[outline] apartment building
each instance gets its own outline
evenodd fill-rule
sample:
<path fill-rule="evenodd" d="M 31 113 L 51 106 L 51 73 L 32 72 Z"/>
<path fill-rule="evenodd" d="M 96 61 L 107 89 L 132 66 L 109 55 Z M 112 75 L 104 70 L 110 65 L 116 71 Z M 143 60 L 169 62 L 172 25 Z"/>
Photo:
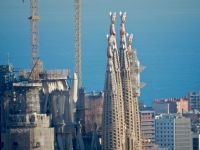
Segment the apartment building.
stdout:
<path fill-rule="evenodd" d="M 143 138 L 151 140 L 149 141 L 151 142 L 147 142 L 145 145 L 145 148 L 148 149 L 152 149 L 154 147 L 155 143 L 155 118 L 154 118 L 155 116 L 154 111 L 140 111 L 141 126 L 141 130 L 143 137 Z"/>
<path fill-rule="evenodd" d="M 163 114 L 167 113 L 165 114 L 174 113 L 182 113 L 183 109 L 186 112 L 188 112 L 189 108 L 188 107 L 188 100 L 185 96 L 184 98 L 173 98 L 161 100 L 154 100 L 152 103 L 152 107 L 154 110 L 156 114 Z"/>
<path fill-rule="evenodd" d="M 195 110 L 195 109 L 199 111 L 200 111 L 200 90 L 199 93 L 193 92 L 188 92 L 188 98 L 189 106 L 189 110 Z"/>
<path fill-rule="evenodd" d="M 161 147 L 168 147 L 169 149 L 170 150 L 192 150 L 191 130 L 191 126 L 190 119 L 188 118 L 184 118 L 180 116 L 175 115 L 171 115 L 167 114 L 168 115 L 162 115 L 162 114 L 155 117 L 155 142 Z"/>

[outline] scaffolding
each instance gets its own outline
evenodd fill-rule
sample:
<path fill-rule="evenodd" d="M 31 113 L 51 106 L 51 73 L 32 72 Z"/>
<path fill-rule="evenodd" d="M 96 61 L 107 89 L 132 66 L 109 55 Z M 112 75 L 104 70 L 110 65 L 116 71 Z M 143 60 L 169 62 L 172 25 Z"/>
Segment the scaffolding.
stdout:
<path fill-rule="evenodd" d="M 1 97 L 4 93 L 4 91 L 9 90 L 11 90 L 12 84 L 12 73 L 13 69 L 12 65 L 1 65 L 0 68 L 0 88 L 1 86 L 0 91 L 0 95 Z"/>
<path fill-rule="evenodd" d="M 13 69 L 12 65 L 8 63 L 7 65 L 0 65 L 0 123 L 1 121 L 0 131 L 2 130 L 2 124 L 3 126 L 2 121 L 2 114 L 3 108 L 2 110 L 3 104 L 3 100 L 5 91 L 11 91 L 12 89 L 12 73 Z M 1 135 L 0 137 L 0 144 L 1 142 Z"/>
<path fill-rule="evenodd" d="M 53 70 L 43 70 L 42 73 L 41 71 L 39 75 L 41 80 L 59 80 L 63 79 L 65 80 L 69 78 L 70 73 L 69 69 L 57 69 Z M 30 73 L 31 75 L 31 70 L 19 70 L 19 77 L 20 81 L 29 81 Z"/>

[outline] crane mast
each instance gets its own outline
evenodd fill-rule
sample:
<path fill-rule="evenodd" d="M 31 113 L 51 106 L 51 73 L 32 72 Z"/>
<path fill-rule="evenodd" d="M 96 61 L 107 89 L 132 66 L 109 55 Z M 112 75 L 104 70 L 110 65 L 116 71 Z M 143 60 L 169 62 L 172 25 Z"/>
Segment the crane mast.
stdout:
<path fill-rule="evenodd" d="M 81 59 L 81 0 L 74 0 L 74 4 L 75 18 L 75 73 L 77 74 L 78 78 L 78 88 L 81 88 L 82 86 L 82 76 Z"/>
<path fill-rule="evenodd" d="M 30 52 L 30 65 L 32 72 L 31 70 L 30 76 L 30 80 L 36 82 L 34 81 L 39 81 L 39 73 L 42 71 L 43 67 L 43 62 L 39 60 L 39 36 L 38 23 L 40 19 L 39 15 L 38 14 L 38 0 L 30 0 L 30 17 L 27 19 L 30 19 Z M 24 0 L 23 1 L 24 3 Z"/>

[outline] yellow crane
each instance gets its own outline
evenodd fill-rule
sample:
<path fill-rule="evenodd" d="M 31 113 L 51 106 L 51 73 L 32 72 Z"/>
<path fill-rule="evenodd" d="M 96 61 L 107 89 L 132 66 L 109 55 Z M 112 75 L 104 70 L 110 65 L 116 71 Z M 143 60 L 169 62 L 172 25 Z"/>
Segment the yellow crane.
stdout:
<path fill-rule="evenodd" d="M 39 15 L 38 14 L 38 0 L 30 0 L 30 17 L 27 19 L 30 19 L 30 52 L 30 66 L 32 71 L 30 73 L 30 81 L 33 82 L 38 82 L 40 78 L 39 79 L 39 74 L 43 69 L 43 62 L 39 60 L 39 36 L 38 23 L 40 19 Z M 24 2 L 26 0 L 22 0 L 24 4 Z"/>
<path fill-rule="evenodd" d="M 38 81 L 39 79 L 39 74 L 43 69 L 43 62 L 39 60 L 39 36 L 38 23 L 40 19 L 39 15 L 38 14 L 38 0 L 30 0 L 30 16 L 29 18 L 31 23 L 30 28 L 31 41 L 30 48 L 30 58 L 31 74 L 30 79 L 33 81 Z M 75 73 L 77 74 L 78 78 L 78 88 L 81 88 L 82 86 L 82 77 L 81 50 L 81 0 L 74 0 L 74 4 L 75 22 Z M 24 4 L 24 2 L 26 0 L 22 0 Z"/>

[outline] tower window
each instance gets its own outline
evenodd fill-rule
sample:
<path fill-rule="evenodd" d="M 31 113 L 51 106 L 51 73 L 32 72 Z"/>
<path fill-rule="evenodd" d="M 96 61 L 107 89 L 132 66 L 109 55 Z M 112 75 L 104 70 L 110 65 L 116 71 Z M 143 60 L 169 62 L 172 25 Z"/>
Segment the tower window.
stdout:
<path fill-rule="evenodd" d="M 1 142 L 1 146 L 3 149 L 4 146 L 4 142 Z"/>
<path fill-rule="evenodd" d="M 13 142 L 13 147 L 18 147 L 18 142 Z"/>

